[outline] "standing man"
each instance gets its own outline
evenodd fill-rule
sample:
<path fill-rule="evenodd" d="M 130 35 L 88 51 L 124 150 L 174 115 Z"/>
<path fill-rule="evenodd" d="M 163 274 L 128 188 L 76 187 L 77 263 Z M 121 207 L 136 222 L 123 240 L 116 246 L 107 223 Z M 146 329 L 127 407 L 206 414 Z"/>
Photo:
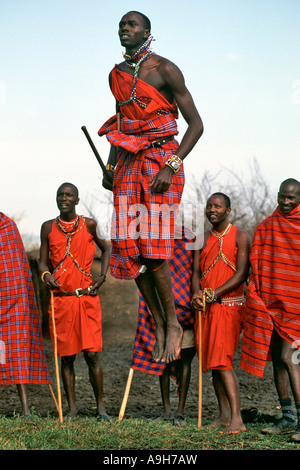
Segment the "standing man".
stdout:
<path fill-rule="evenodd" d="M 39 313 L 37 307 L 31 273 L 28 260 L 21 237 L 15 222 L 0 211 L 0 384 L 7 385 L 16 384 L 22 407 L 22 412 L 25 417 L 30 415 L 27 384 L 51 384 L 51 380 L 48 372 L 41 331 Z"/>
<path fill-rule="evenodd" d="M 139 12 L 131 11 L 123 16 L 119 24 L 119 34 L 121 45 L 126 48 L 125 61 L 115 66 L 109 77 L 110 86 L 116 101 L 117 115 L 109 119 L 98 132 L 100 136 L 106 135 L 111 145 L 108 168 L 115 165 L 113 183 L 114 205 L 114 215 L 112 227 L 112 244 L 111 275 L 121 279 L 134 279 L 155 320 L 155 342 L 152 353 L 154 361 L 170 362 L 176 359 L 180 351 L 182 336 L 182 330 L 177 319 L 172 291 L 170 270 L 166 260 L 172 256 L 174 245 L 174 235 L 176 215 L 184 187 L 184 172 L 182 162 L 193 148 L 203 133 L 203 124 L 190 94 L 186 87 L 183 75 L 176 65 L 164 58 L 153 53 L 150 48 L 153 38 L 150 33 L 151 27 L 149 19 Z M 179 145 L 175 138 L 178 133 L 177 129 L 178 107 L 187 123 L 187 129 Z M 103 180 L 104 187 L 111 188 L 109 182 Z"/>
<path fill-rule="evenodd" d="M 237 379 L 233 370 L 233 360 L 242 329 L 244 309 L 244 284 L 248 276 L 249 264 L 250 237 L 246 232 L 228 222 L 231 206 L 229 197 L 222 193 L 215 193 L 207 200 L 206 215 L 212 226 L 211 231 L 205 233 L 203 249 L 194 252 L 194 261 L 192 281 L 192 306 L 197 310 L 204 310 L 201 315 L 202 325 L 202 345 L 203 371 L 212 370 L 213 383 L 219 406 L 220 413 L 219 418 L 212 422 L 211 425 L 225 425 L 224 433 L 237 433 L 246 430 L 241 416 L 240 409 L 239 389 Z M 199 348 L 198 317 L 196 314 L 195 327 L 196 346 Z"/>
<path fill-rule="evenodd" d="M 88 365 L 90 378 L 97 404 L 97 414 L 99 419 L 109 420 L 103 404 L 103 379 L 102 370 L 99 359 L 99 353 L 102 349 L 102 314 L 98 290 L 105 280 L 109 265 L 110 253 L 107 243 L 98 237 L 96 222 L 92 219 L 76 215 L 76 206 L 79 202 L 79 196 L 77 188 L 72 183 L 64 183 L 58 188 L 56 200 L 60 215 L 55 219 L 44 222 L 41 228 L 41 241 L 39 271 L 46 287 L 53 291 L 58 356 L 62 358 L 61 363 L 62 377 L 69 408 L 69 417 L 76 417 L 74 361 L 77 353 L 83 351 L 84 357 Z M 101 267 L 101 272 L 93 282 L 90 272 L 96 249 L 95 244 L 102 250 Z M 50 332 L 53 341 L 52 323 L 50 320 Z"/>
<path fill-rule="evenodd" d="M 294 433 L 290 439 L 294 442 L 300 442 L 300 379 L 299 358 L 300 336 L 300 182 L 291 178 L 281 182 L 277 199 L 278 205 L 274 213 L 259 224 L 255 231 L 250 256 L 252 271 L 246 297 L 246 313 L 241 360 L 241 368 L 254 375 L 262 377 L 264 372 L 266 361 L 272 358 L 275 384 L 282 410 L 282 417 L 278 423 L 262 431 L 267 434 L 277 434 Z M 295 401 L 298 421 L 295 419 L 292 401 L 289 391 L 289 384 Z"/>

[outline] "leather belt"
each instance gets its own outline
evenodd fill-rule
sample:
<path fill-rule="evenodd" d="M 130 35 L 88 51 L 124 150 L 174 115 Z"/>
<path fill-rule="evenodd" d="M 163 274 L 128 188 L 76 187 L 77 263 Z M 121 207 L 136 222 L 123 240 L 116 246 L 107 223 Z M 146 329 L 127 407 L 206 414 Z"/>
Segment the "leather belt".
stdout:
<path fill-rule="evenodd" d="M 91 288 L 92 287 L 89 287 L 84 289 L 80 288 L 74 290 L 76 291 L 70 292 L 66 292 L 62 291 L 58 292 L 53 292 L 53 294 L 55 297 L 68 296 L 75 296 L 80 297 L 84 295 L 89 295 Z"/>
<path fill-rule="evenodd" d="M 158 148 L 167 143 L 170 141 L 174 140 L 174 135 L 172 135 L 159 140 L 156 140 L 152 142 L 151 141 L 150 148 Z"/>

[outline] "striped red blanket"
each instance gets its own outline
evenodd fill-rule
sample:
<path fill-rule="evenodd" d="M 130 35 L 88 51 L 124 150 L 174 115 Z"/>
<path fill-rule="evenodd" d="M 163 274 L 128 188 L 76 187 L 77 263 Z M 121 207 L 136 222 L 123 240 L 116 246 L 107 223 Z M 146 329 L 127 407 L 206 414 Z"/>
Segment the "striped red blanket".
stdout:
<path fill-rule="evenodd" d="M 270 354 L 271 339 L 274 328 L 283 339 L 300 348 L 300 205 L 289 214 L 285 215 L 277 208 L 272 215 L 263 221 L 257 228 L 254 234 L 250 257 L 252 269 L 246 300 L 246 313 L 241 358 L 241 368 L 254 375 L 263 376 L 266 361 L 271 359 Z"/>
<path fill-rule="evenodd" d="M 31 275 L 29 264 L 22 240 L 17 227 L 13 220 L 0 213 L 0 330 L 0 384 L 50 384 L 51 380 L 48 372 L 40 327 L 40 322 Z"/>

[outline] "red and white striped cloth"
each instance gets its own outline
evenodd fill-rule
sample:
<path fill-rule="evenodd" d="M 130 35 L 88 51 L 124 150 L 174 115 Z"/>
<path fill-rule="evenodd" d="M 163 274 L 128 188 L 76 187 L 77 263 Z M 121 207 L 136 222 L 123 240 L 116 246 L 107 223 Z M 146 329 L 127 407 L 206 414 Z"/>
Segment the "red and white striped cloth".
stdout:
<path fill-rule="evenodd" d="M 259 377 L 263 377 L 266 361 L 271 359 L 270 354 L 270 348 L 272 333 L 274 328 L 282 338 L 300 349 L 300 204 L 288 215 L 283 214 L 277 207 L 273 214 L 262 222 L 255 231 L 250 256 L 252 271 L 246 297 L 246 310 L 241 359 L 241 369 Z"/>

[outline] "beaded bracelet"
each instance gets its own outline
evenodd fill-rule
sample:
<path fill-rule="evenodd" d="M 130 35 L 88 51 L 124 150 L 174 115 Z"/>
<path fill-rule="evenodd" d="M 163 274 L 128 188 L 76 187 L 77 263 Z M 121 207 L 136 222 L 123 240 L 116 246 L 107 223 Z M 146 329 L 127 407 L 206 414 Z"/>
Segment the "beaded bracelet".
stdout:
<path fill-rule="evenodd" d="M 183 162 L 182 162 L 181 158 L 176 155 L 171 155 L 167 161 L 166 161 L 165 165 L 171 168 L 175 174 L 179 169 Z"/>
<path fill-rule="evenodd" d="M 98 278 L 99 277 L 103 276 L 104 278 L 104 283 L 106 281 L 107 277 L 105 274 L 101 273 L 102 274 L 99 274 Z"/>
<path fill-rule="evenodd" d="M 41 279 L 43 283 L 44 281 L 44 276 L 47 274 L 51 275 L 52 274 L 48 271 L 44 271 L 41 276 Z"/>
<path fill-rule="evenodd" d="M 109 164 L 108 163 L 105 167 L 108 171 L 112 170 L 110 171 L 115 171 L 115 167 L 113 165 Z"/>

